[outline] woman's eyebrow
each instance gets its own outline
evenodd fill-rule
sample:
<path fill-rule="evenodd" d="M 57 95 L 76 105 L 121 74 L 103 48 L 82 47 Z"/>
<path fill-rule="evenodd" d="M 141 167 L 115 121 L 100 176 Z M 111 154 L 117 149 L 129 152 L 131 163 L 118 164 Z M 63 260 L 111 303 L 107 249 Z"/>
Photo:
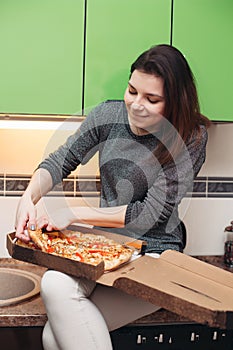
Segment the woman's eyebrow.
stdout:
<path fill-rule="evenodd" d="M 129 82 L 128 81 L 128 85 L 134 89 L 136 90 L 136 88 Z"/>
<path fill-rule="evenodd" d="M 146 93 L 146 95 L 155 97 L 159 97 L 159 98 L 163 99 L 164 97 L 160 95 L 151 93 Z M 138 90 L 129 82 L 128 81 L 128 85 L 135 90 Z"/>

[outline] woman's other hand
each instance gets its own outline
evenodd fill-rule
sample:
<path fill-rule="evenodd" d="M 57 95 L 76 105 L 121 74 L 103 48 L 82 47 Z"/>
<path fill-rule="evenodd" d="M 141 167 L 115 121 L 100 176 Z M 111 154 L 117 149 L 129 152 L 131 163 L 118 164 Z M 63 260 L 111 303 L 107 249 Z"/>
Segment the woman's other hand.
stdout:
<path fill-rule="evenodd" d="M 37 228 L 39 229 L 45 228 L 47 231 L 60 230 L 64 229 L 75 221 L 75 217 L 72 211 L 69 207 L 65 208 L 61 208 L 51 213 L 51 215 L 44 215 L 38 218 L 36 222 Z"/>

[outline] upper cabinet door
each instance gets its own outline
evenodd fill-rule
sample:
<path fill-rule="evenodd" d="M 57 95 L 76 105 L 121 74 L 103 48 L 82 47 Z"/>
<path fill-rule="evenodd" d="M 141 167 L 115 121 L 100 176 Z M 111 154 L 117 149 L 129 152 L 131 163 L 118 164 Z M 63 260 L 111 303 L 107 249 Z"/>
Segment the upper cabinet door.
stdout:
<path fill-rule="evenodd" d="M 0 89 L 0 112 L 58 114 L 80 113 L 82 100 L 82 77 L 83 55 L 83 0 L 8 0 L 0 2 L 0 43 L 1 47 L 0 64 L 0 76 L 1 80 Z"/>
<path fill-rule="evenodd" d="M 86 62 L 85 105 L 86 112 L 97 104 L 107 99 L 123 99 L 125 89 L 129 78 L 130 66 L 140 53 L 154 45 L 164 43 L 170 43 L 170 24 L 171 0 L 88 0 L 87 13 Z"/>
<path fill-rule="evenodd" d="M 180 49 L 186 57 L 189 62 L 197 81 L 198 91 L 201 107 L 201 112 L 213 120 L 229 120 L 233 121 L 232 97 L 232 91 L 233 71 L 232 67 L 233 59 L 233 41 L 232 37 L 233 31 L 233 0 L 174 0 L 174 18 L 173 45 Z"/>

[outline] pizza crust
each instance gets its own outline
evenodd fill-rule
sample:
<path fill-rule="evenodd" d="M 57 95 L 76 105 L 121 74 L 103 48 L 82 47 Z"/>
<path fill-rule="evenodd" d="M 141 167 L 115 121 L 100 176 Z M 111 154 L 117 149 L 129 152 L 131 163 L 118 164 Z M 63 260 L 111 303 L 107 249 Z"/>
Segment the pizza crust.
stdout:
<path fill-rule="evenodd" d="M 42 234 L 42 230 L 35 229 L 37 230 L 32 230 L 28 229 L 28 233 L 30 238 L 36 246 L 42 250 L 43 251 L 45 251 L 45 247 L 43 241 Z"/>

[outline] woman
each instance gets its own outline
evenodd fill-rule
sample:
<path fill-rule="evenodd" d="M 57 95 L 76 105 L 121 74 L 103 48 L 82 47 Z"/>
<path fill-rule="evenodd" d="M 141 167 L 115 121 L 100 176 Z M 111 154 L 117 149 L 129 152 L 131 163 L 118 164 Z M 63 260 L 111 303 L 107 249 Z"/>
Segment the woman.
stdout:
<path fill-rule="evenodd" d="M 178 217 L 178 205 L 188 190 L 192 188 L 193 179 L 198 173 L 205 159 L 208 119 L 200 115 L 197 93 L 192 73 L 183 55 L 174 47 L 167 45 L 158 45 L 141 54 L 132 65 L 130 77 L 123 101 L 107 101 L 94 108 L 74 135 L 68 138 L 67 142 L 40 164 L 21 200 L 17 211 L 16 228 L 16 236 L 26 242 L 30 240 L 25 233 L 26 225 L 44 227 L 49 231 L 53 229 L 62 229 L 73 223 L 85 223 L 131 236 L 140 237 L 147 241 L 147 254 L 160 253 L 167 249 L 174 249 L 182 252 L 184 247 L 184 226 Z M 43 276 L 41 290 L 47 313 L 48 319 L 43 335 L 44 349 L 96 349 L 107 350 L 111 348 L 110 331 L 156 310 L 156 306 L 120 292 L 112 288 L 96 285 L 91 281 L 71 277 L 57 271 L 49 271 Z M 66 177 L 80 164 L 85 164 L 98 150 L 101 181 L 101 193 L 100 208 L 86 207 L 63 208 L 41 218 L 36 218 L 35 204 L 56 184 Z"/>

